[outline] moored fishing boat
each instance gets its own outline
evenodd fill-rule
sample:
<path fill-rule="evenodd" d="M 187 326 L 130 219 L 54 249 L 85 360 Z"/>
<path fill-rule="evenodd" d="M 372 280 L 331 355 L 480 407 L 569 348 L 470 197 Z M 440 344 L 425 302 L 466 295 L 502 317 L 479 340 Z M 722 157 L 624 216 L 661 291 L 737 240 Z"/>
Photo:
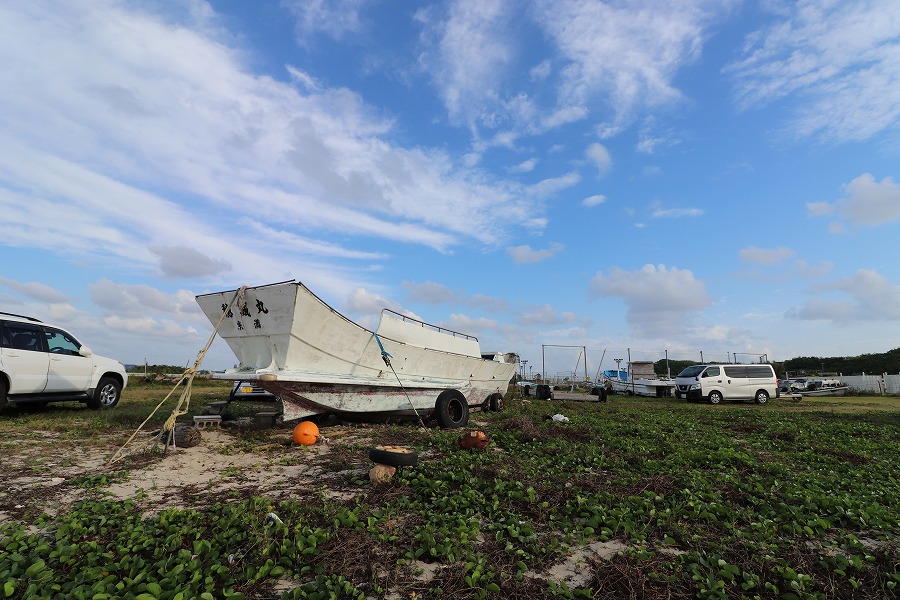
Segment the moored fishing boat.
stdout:
<path fill-rule="evenodd" d="M 254 382 L 282 399 L 285 421 L 326 413 L 372 417 L 396 415 L 435 418 L 442 427 L 464 427 L 473 408 L 498 410 L 519 361 L 516 353 L 482 353 L 477 338 L 416 320 L 385 309 L 376 332 L 362 327 L 327 305 L 300 282 L 291 281 L 200 295 L 195 300 L 240 361 L 237 367 L 215 375 L 219 378 Z"/>

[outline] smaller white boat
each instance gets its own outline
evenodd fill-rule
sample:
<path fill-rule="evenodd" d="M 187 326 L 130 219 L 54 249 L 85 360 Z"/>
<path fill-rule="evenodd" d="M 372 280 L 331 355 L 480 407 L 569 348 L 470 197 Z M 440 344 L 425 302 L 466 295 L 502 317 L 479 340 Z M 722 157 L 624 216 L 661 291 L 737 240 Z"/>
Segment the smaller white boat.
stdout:
<path fill-rule="evenodd" d="M 826 379 L 807 379 L 804 389 L 797 390 L 797 392 L 804 396 L 810 396 L 814 397 L 825 396 L 843 396 L 847 394 L 849 390 L 849 386 L 837 379 Z"/>
<path fill-rule="evenodd" d="M 665 397 L 672 396 L 675 385 L 673 380 L 661 379 L 655 374 L 653 361 L 633 361 L 628 364 L 628 370 L 608 370 L 603 372 L 603 382 L 609 391 L 619 394 L 653 397 Z"/>

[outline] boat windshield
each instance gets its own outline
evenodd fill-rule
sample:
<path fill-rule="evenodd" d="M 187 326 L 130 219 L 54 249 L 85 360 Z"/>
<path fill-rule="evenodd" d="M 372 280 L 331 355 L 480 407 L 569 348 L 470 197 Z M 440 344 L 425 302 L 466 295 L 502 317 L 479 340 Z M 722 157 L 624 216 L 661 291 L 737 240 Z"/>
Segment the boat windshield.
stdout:
<path fill-rule="evenodd" d="M 680 373 L 679 373 L 678 377 L 696 377 L 700 375 L 706 367 L 706 365 L 693 365 L 686 368 Z"/>

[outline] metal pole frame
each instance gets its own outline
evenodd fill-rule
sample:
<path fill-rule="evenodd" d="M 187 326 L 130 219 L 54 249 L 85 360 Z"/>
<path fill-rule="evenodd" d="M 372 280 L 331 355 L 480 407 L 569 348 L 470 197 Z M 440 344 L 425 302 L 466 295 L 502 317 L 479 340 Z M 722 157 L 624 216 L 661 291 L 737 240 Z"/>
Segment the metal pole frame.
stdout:
<path fill-rule="evenodd" d="M 588 373 L 587 374 L 586 354 L 586 345 L 568 345 L 546 344 L 542 344 L 542 375 L 545 380 L 546 378 L 545 355 L 545 348 L 548 347 L 575 348 L 581 348 L 583 354 L 584 362 L 585 377 L 587 381 Z"/>

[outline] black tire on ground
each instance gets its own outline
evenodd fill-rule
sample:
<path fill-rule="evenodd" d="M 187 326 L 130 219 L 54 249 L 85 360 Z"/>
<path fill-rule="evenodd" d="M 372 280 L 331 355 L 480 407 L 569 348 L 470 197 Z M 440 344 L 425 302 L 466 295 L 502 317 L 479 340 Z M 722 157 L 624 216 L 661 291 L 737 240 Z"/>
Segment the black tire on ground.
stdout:
<path fill-rule="evenodd" d="M 536 396 L 538 400 L 548 400 L 552 398 L 551 386 L 544 384 L 537 385 Z"/>
<path fill-rule="evenodd" d="M 469 417 L 469 407 L 465 398 L 462 393 L 456 390 L 446 390 L 439 395 L 435 405 L 434 416 L 441 428 L 448 429 L 464 427 L 468 423 Z"/>
<path fill-rule="evenodd" d="M 598 401 L 603 402 L 607 402 L 608 398 L 607 392 L 604 387 L 599 387 L 598 400 Z"/>
<path fill-rule="evenodd" d="M 768 403 L 769 398 L 769 393 L 765 390 L 757 390 L 755 397 L 755 402 L 760 405 Z"/>
<path fill-rule="evenodd" d="M 0 376 L 0 412 L 4 409 L 7 404 L 7 394 L 8 390 L 7 385 L 4 379 Z"/>
<path fill-rule="evenodd" d="M 417 464 L 418 456 L 416 452 L 409 449 L 397 446 L 377 446 L 369 449 L 369 459 L 376 464 L 381 464 L 395 467 L 402 466 L 413 466 Z"/>
<path fill-rule="evenodd" d="M 100 379 L 92 397 L 87 402 L 87 406 L 92 409 L 107 409 L 115 407 L 118 403 L 121 395 L 121 386 L 117 380 L 109 377 L 105 377 Z"/>
<path fill-rule="evenodd" d="M 708 395 L 708 399 L 711 404 L 720 404 L 723 399 L 722 394 L 717 391 L 713 391 Z"/>
<path fill-rule="evenodd" d="M 183 448 L 194 447 L 200 444 L 202 434 L 199 428 L 189 425 L 176 425 L 174 431 L 174 442 L 176 448 Z"/>
<path fill-rule="evenodd" d="M 488 399 L 488 407 L 491 412 L 498 412 L 502 411 L 503 407 L 503 395 L 499 393 L 493 393 Z"/>

